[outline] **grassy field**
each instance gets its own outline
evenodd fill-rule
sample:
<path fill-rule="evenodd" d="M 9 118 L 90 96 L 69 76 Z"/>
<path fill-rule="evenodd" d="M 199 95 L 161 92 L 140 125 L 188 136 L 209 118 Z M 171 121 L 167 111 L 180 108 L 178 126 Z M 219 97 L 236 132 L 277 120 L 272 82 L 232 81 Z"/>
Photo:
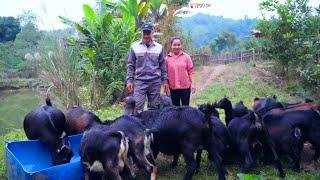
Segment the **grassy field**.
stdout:
<path fill-rule="evenodd" d="M 292 96 L 287 92 L 285 84 L 283 84 L 271 74 L 262 70 L 252 67 L 252 64 L 233 64 L 226 66 L 222 72 L 210 81 L 203 91 L 197 93 L 192 100 L 193 104 L 198 104 L 219 101 L 225 94 L 229 97 L 233 103 L 243 100 L 246 106 L 251 107 L 251 104 L 254 97 L 263 97 L 276 94 L 281 101 L 292 102 L 301 100 L 301 98 Z M 278 173 L 272 165 L 266 165 L 258 164 L 253 169 L 253 174 L 244 176 L 239 173 L 241 169 L 240 165 L 227 166 L 228 175 L 226 179 L 265 179 L 269 180 L 278 179 Z M 178 167 L 174 170 L 170 169 L 170 165 L 172 157 L 160 156 L 158 159 L 158 179 L 163 180 L 182 179 L 185 171 L 183 158 L 180 158 Z M 295 173 L 290 170 L 291 166 L 284 164 L 286 175 L 286 179 L 303 180 L 320 179 L 320 172 L 318 168 L 320 166 L 317 162 L 308 169 L 308 172 Z M 5 178 L 5 165 L 4 140 L 13 139 L 24 139 L 25 137 L 23 131 L 17 131 L 12 132 L 1 138 L 0 145 L 0 179 Z M 213 164 L 207 160 L 206 155 L 203 155 L 200 172 L 194 176 L 194 179 L 208 180 L 217 178 L 215 169 Z M 97 112 L 103 119 L 112 119 L 122 113 L 121 106 L 117 105 L 118 106 L 113 106 L 105 110 L 101 110 Z M 201 75 L 201 67 L 196 74 L 196 79 L 207 78 Z"/>

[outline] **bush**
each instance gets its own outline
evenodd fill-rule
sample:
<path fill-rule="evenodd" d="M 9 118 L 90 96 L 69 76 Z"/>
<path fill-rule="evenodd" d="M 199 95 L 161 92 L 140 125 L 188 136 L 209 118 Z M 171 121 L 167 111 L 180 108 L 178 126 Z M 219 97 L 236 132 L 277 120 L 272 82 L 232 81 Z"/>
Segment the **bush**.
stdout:
<path fill-rule="evenodd" d="M 43 51 L 41 52 L 39 64 L 40 64 L 40 76 L 53 87 L 53 91 L 55 96 L 62 100 L 64 106 L 68 107 L 81 104 L 79 97 L 79 92 L 78 88 L 81 84 L 82 80 L 80 69 L 80 65 L 81 59 L 79 51 L 76 47 L 69 46 L 65 44 L 62 40 L 53 40 L 51 41 L 47 41 L 48 45 L 43 45 L 43 47 L 48 46 L 52 49 L 49 51 Z"/>
<path fill-rule="evenodd" d="M 33 79 L 17 78 L 13 78 L 7 79 L 3 78 L 3 80 L 1 77 L 0 82 L 0 89 L 11 89 L 28 88 L 32 88 L 37 86 L 41 84 L 45 84 L 39 79 Z"/>

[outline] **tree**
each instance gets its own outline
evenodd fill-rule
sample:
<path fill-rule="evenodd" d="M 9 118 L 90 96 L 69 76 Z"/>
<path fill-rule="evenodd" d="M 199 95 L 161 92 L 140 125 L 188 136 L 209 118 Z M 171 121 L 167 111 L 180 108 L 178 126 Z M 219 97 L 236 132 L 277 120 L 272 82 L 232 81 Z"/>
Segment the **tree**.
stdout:
<path fill-rule="evenodd" d="M 14 48 L 16 51 L 16 55 L 22 60 L 24 60 L 25 55 L 28 53 L 35 53 L 36 48 L 41 37 L 41 33 L 38 30 L 35 25 L 30 22 L 29 23 L 22 27 L 21 31 L 17 36 L 14 42 Z"/>
<path fill-rule="evenodd" d="M 320 3 L 317 9 L 316 7 L 315 9 L 320 16 Z"/>
<path fill-rule="evenodd" d="M 168 0 L 168 3 L 171 4 L 176 4 L 174 5 L 178 8 L 182 8 L 181 7 L 186 5 L 191 1 L 189 0 Z"/>
<path fill-rule="evenodd" d="M 16 34 L 17 34 L 21 31 L 20 26 L 19 20 L 13 17 L 0 17 L 0 43 L 6 41 L 12 41 L 16 38 Z"/>
<path fill-rule="evenodd" d="M 211 50 L 212 53 L 220 53 L 226 51 L 231 50 L 235 47 L 238 42 L 238 41 L 234 33 L 226 31 L 222 31 L 212 42 L 209 46 Z"/>
<path fill-rule="evenodd" d="M 158 24 L 162 18 L 163 19 L 167 14 L 168 10 L 168 1 L 166 0 L 140 0 L 142 1 L 134 0 L 121 0 L 120 4 L 118 5 L 121 12 L 124 16 L 130 17 L 134 18 L 136 26 L 136 29 L 139 29 L 143 23 L 144 22 L 150 22 L 156 24 Z"/>
<path fill-rule="evenodd" d="M 0 59 L 1 63 L 0 66 L 2 66 L 2 70 L 4 71 L 10 69 L 18 69 L 21 62 L 21 60 L 17 58 L 15 53 L 13 51 L 14 48 L 13 43 L 12 41 L 7 41 L 9 42 L 5 42 L 0 45 Z"/>
<path fill-rule="evenodd" d="M 287 0 L 280 4 L 277 0 L 266 0 L 260 4 L 262 11 L 266 11 L 276 13 L 276 16 L 269 20 L 267 19 L 260 21 L 257 27 L 263 34 L 263 39 L 268 42 L 265 46 L 267 47 L 265 53 L 272 59 L 280 63 L 282 70 L 281 74 L 285 79 L 289 80 L 293 79 L 302 82 L 309 91 L 313 91 L 318 97 L 320 90 L 320 60 L 319 56 L 320 52 L 320 34 L 319 30 L 320 24 L 320 18 L 319 14 L 312 14 L 311 7 L 307 6 L 308 0 Z"/>
<path fill-rule="evenodd" d="M 184 33 L 191 32 L 192 42 L 193 42 L 193 46 L 198 47 L 207 46 L 212 40 L 218 36 L 220 32 L 225 31 L 229 31 L 235 33 L 237 37 L 242 38 L 250 36 L 251 30 L 255 27 L 258 22 L 258 19 L 243 19 L 237 20 L 225 18 L 221 16 L 214 16 L 200 13 L 190 17 L 180 18 L 177 25 L 182 29 Z"/>
<path fill-rule="evenodd" d="M 161 33 L 161 35 L 159 39 L 158 40 L 164 47 L 165 52 L 169 52 L 171 47 L 170 42 L 170 38 L 174 36 L 182 35 L 182 28 L 176 24 L 178 24 L 179 17 L 175 16 L 174 13 L 176 9 L 181 8 L 181 6 L 186 5 L 190 0 L 177 1 L 173 0 L 156 0 L 152 2 L 151 9 L 155 9 L 153 10 L 152 11 L 152 18 L 153 16 L 155 23 L 159 26 L 156 26 L 156 31 Z M 160 1 L 162 1 L 162 6 L 165 5 L 165 8 L 161 9 Z M 191 44 L 183 44 L 185 48 Z M 185 42 L 183 43 L 188 43 L 189 41 L 182 40 Z"/>
<path fill-rule="evenodd" d="M 165 0 L 151 0 L 150 10 L 151 12 L 151 18 L 153 19 L 154 23 L 158 24 L 162 18 L 163 19 L 167 14 L 167 5 L 165 5 Z"/>
<path fill-rule="evenodd" d="M 276 12 L 278 17 L 274 16 L 271 20 L 264 20 L 260 21 L 257 27 L 262 33 L 265 39 L 268 39 L 271 43 L 267 53 L 271 55 L 269 56 L 279 61 L 282 67 L 282 76 L 288 77 L 288 70 L 290 62 L 294 62 L 299 59 L 301 47 L 304 45 L 302 44 L 308 40 L 303 35 L 304 28 L 303 24 L 306 17 L 310 16 L 310 9 L 307 5 L 308 0 L 287 0 L 283 3 L 279 3 L 278 0 L 266 0 L 259 5 L 262 11 Z"/>
<path fill-rule="evenodd" d="M 157 25 L 157 29 L 161 34 L 160 38 L 157 41 L 163 45 L 165 52 L 169 52 L 171 48 L 170 39 L 171 37 L 180 35 L 182 33 L 182 29 L 177 26 L 176 25 L 176 24 L 178 17 L 174 16 L 166 16 L 160 21 L 158 27 Z"/>
<path fill-rule="evenodd" d="M 33 11 L 29 10 L 27 11 L 23 10 L 23 11 L 19 16 L 18 14 L 18 18 L 22 27 L 30 23 L 34 25 L 36 28 L 37 26 L 38 18 L 37 13 L 36 15 Z"/>
<path fill-rule="evenodd" d="M 119 5 L 119 10 L 120 8 L 122 15 L 127 17 L 125 18 L 134 18 L 136 29 L 139 29 L 143 23 L 145 19 L 146 19 L 148 14 L 148 10 L 150 9 L 151 2 L 147 0 L 140 0 L 142 1 L 134 0 L 121 0 L 120 4 Z"/>
<path fill-rule="evenodd" d="M 81 55 L 85 61 L 82 66 L 82 71 L 83 69 L 85 79 L 89 81 L 91 101 L 91 106 L 94 108 L 100 107 L 103 103 L 111 103 L 118 100 L 119 95 L 123 90 L 125 84 L 126 66 L 126 59 L 129 48 L 133 41 L 137 40 L 138 36 L 136 29 L 136 24 L 135 20 L 132 16 L 112 14 L 113 9 L 117 8 L 117 5 L 104 1 L 104 5 L 103 7 L 106 11 L 106 13 L 100 13 L 100 9 L 95 10 L 90 6 L 85 4 L 83 5 L 84 21 L 80 23 L 72 22 L 66 18 L 60 17 L 64 22 L 75 27 L 80 34 L 80 38 L 76 39 L 69 37 L 70 43 L 79 47 Z"/>
<path fill-rule="evenodd" d="M 183 7 L 184 6 L 189 5 L 187 4 L 191 1 L 189 0 L 166 0 L 167 2 L 167 4 L 172 5 L 171 8 L 168 9 L 170 9 L 169 14 L 172 14 L 177 10 Z"/>
<path fill-rule="evenodd" d="M 26 57 L 30 60 L 34 58 L 36 48 L 41 37 L 41 34 L 38 29 L 36 25 L 36 15 L 29 11 L 27 11 L 22 14 L 16 19 L 11 17 L 7 18 L 0 18 L 0 26 L 1 30 L 5 29 L 7 33 L 5 36 L 9 34 L 11 41 L 3 42 L 0 46 L 0 59 L 2 62 L 1 64 L 5 66 L 7 71 L 13 72 L 17 73 L 13 77 L 23 77 L 27 78 L 32 77 L 36 77 L 36 67 L 30 61 L 26 61 Z M 9 21 L 12 24 L 8 24 Z"/>

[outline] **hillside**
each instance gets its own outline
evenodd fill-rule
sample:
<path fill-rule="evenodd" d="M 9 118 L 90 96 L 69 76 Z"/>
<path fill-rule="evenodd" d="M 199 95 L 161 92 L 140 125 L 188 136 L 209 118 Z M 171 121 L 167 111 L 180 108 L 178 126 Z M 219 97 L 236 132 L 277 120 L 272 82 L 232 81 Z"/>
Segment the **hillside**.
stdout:
<path fill-rule="evenodd" d="M 238 20 L 231 19 L 220 16 L 214 16 L 202 14 L 197 14 L 191 17 L 181 18 L 179 21 L 179 25 L 183 30 L 185 34 L 191 33 L 191 36 L 193 45 L 197 47 L 205 46 L 222 31 L 229 31 L 235 33 L 237 37 L 241 40 L 246 39 L 250 34 L 250 32 L 258 22 L 258 19 L 254 19 L 246 18 Z"/>

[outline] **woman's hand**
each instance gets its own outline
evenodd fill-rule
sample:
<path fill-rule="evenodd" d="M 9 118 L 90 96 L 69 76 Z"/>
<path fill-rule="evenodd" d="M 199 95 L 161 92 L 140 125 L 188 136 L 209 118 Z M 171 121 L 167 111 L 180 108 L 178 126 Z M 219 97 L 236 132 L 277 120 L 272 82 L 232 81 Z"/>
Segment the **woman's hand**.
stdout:
<path fill-rule="evenodd" d="M 196 88 L 193 86 L 192 85 L 191 90 L 191 91 L 193 95 L 196 91 Z"/>

